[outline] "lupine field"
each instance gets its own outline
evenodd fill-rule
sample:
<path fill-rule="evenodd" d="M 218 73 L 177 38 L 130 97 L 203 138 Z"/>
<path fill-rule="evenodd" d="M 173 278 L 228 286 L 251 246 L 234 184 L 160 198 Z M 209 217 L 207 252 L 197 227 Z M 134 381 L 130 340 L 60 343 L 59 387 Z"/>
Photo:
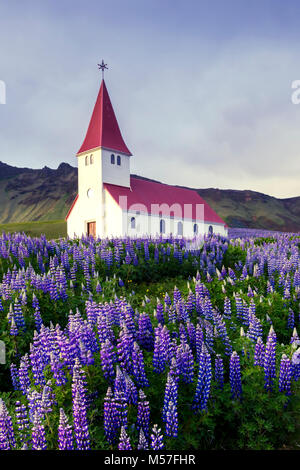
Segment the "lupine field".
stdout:
<path fill-rule="evenodd" d="M 240 230 L 232 230 L 228 238 L 215 235 L 193 242 L 183 239 L 103 239 L 83 238 L 79 240 L 31 238 L 19 233 L 2 235 L 0 239 L 0 315 L 1 339 L 5 344 L 6 358 L 0 366 L 0 449 L 67 450 L 112 449 L 127 450 L 277 449 L 296 448 L 300 439 L 300 343 L 298 335 L 300 316 L 300 235 Z"/>

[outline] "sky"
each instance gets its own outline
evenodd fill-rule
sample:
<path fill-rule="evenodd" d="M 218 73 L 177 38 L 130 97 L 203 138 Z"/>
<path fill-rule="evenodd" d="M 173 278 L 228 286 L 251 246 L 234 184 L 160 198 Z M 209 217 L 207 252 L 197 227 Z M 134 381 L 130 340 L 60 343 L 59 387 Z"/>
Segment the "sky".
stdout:
<path fill-rule="evenodd" d="M 6 85 L 6 104 L 0 104 L 0 161 L 19 167 L 41 168 L 45 166 L 56 168 L 63 161 L 76 167 L 76 155 L 84 138 L 101 82 L 97 65 L 103 58 L 108 65 L 105 80 L 124 140 L 132 153 L 131 172 L 167 183 L 199 188 L 245 189 L 257 191 L 281 198 L 300 196 L 300 104 L 292 103 L 292 83 L 300 78 L 300 2 L 296 0 L 209 0 L 62 0 L 58 2 L 50 0 L 0 1 L 0 81 Z"/>

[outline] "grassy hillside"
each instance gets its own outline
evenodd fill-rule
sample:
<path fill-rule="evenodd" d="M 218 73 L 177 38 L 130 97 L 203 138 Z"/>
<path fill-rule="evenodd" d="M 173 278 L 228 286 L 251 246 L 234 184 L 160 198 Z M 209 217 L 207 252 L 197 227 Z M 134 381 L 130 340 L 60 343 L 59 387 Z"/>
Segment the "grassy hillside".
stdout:
<path fill-rule="evenodd" d="M 47 221 L 43 222 L 41 221 L 37 222 L 17 223 L 0 224 L 0 233 L 5 232 L 25 232 L 25 234 L 34 237 L 38 237 L 43 234 L 49 239 L 55 239 L 67 236 L 67 223 L 63 220 L 55 220 L 53 221 Z"/>
<path fill-rule="evenodd" d="M 241 191 L 210 189 L 198 189 L 197 191 L 226 222 L 231 227 L 241 227 L 276 230 L 283 231 L 300 231 L 300 198 L 280 199 L 252 191 Z"/>
<path fill-rule="evenodd" d="M 41 170 L 27 170 L 14 173 L 5 168 L 0 165 L 0 223 L 36 221 L 54 221 L 64 219 L 76 194 L 77 186 L 77 170 L 69 165 L 65 164 L 61 164 L 56 171 L 46 167 Z"/>

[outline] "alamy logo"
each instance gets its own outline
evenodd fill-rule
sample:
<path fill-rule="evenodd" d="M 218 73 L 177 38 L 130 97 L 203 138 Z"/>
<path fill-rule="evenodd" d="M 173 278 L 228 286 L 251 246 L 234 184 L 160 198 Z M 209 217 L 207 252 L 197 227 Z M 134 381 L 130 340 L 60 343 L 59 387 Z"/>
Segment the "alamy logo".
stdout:
<path fill-rule="evenodd" d="M 0 104 L 6 104 L 6 85 L 4 81 L 0 80 Z"/>
<path fill-rule="evenodd" d="M 6 349 L 4 341 L 0 340 L 0 364 L 6 364 Z"/>

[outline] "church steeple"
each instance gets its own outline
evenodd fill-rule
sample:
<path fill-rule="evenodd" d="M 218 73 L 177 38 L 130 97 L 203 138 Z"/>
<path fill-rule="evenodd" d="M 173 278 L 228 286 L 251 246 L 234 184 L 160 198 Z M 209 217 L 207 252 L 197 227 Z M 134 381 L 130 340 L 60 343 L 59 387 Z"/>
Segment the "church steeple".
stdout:
<path fill-rule="evenodd" d="M 104 79 L 102 79 L 101 85 L 86 135 L 82 145 L 78 151 L 77 155 L 100 148 L 117 152 L 130 156 L 132 155 L 125 143 L 121 134 L 118 124 L 110 99 Z"/>

